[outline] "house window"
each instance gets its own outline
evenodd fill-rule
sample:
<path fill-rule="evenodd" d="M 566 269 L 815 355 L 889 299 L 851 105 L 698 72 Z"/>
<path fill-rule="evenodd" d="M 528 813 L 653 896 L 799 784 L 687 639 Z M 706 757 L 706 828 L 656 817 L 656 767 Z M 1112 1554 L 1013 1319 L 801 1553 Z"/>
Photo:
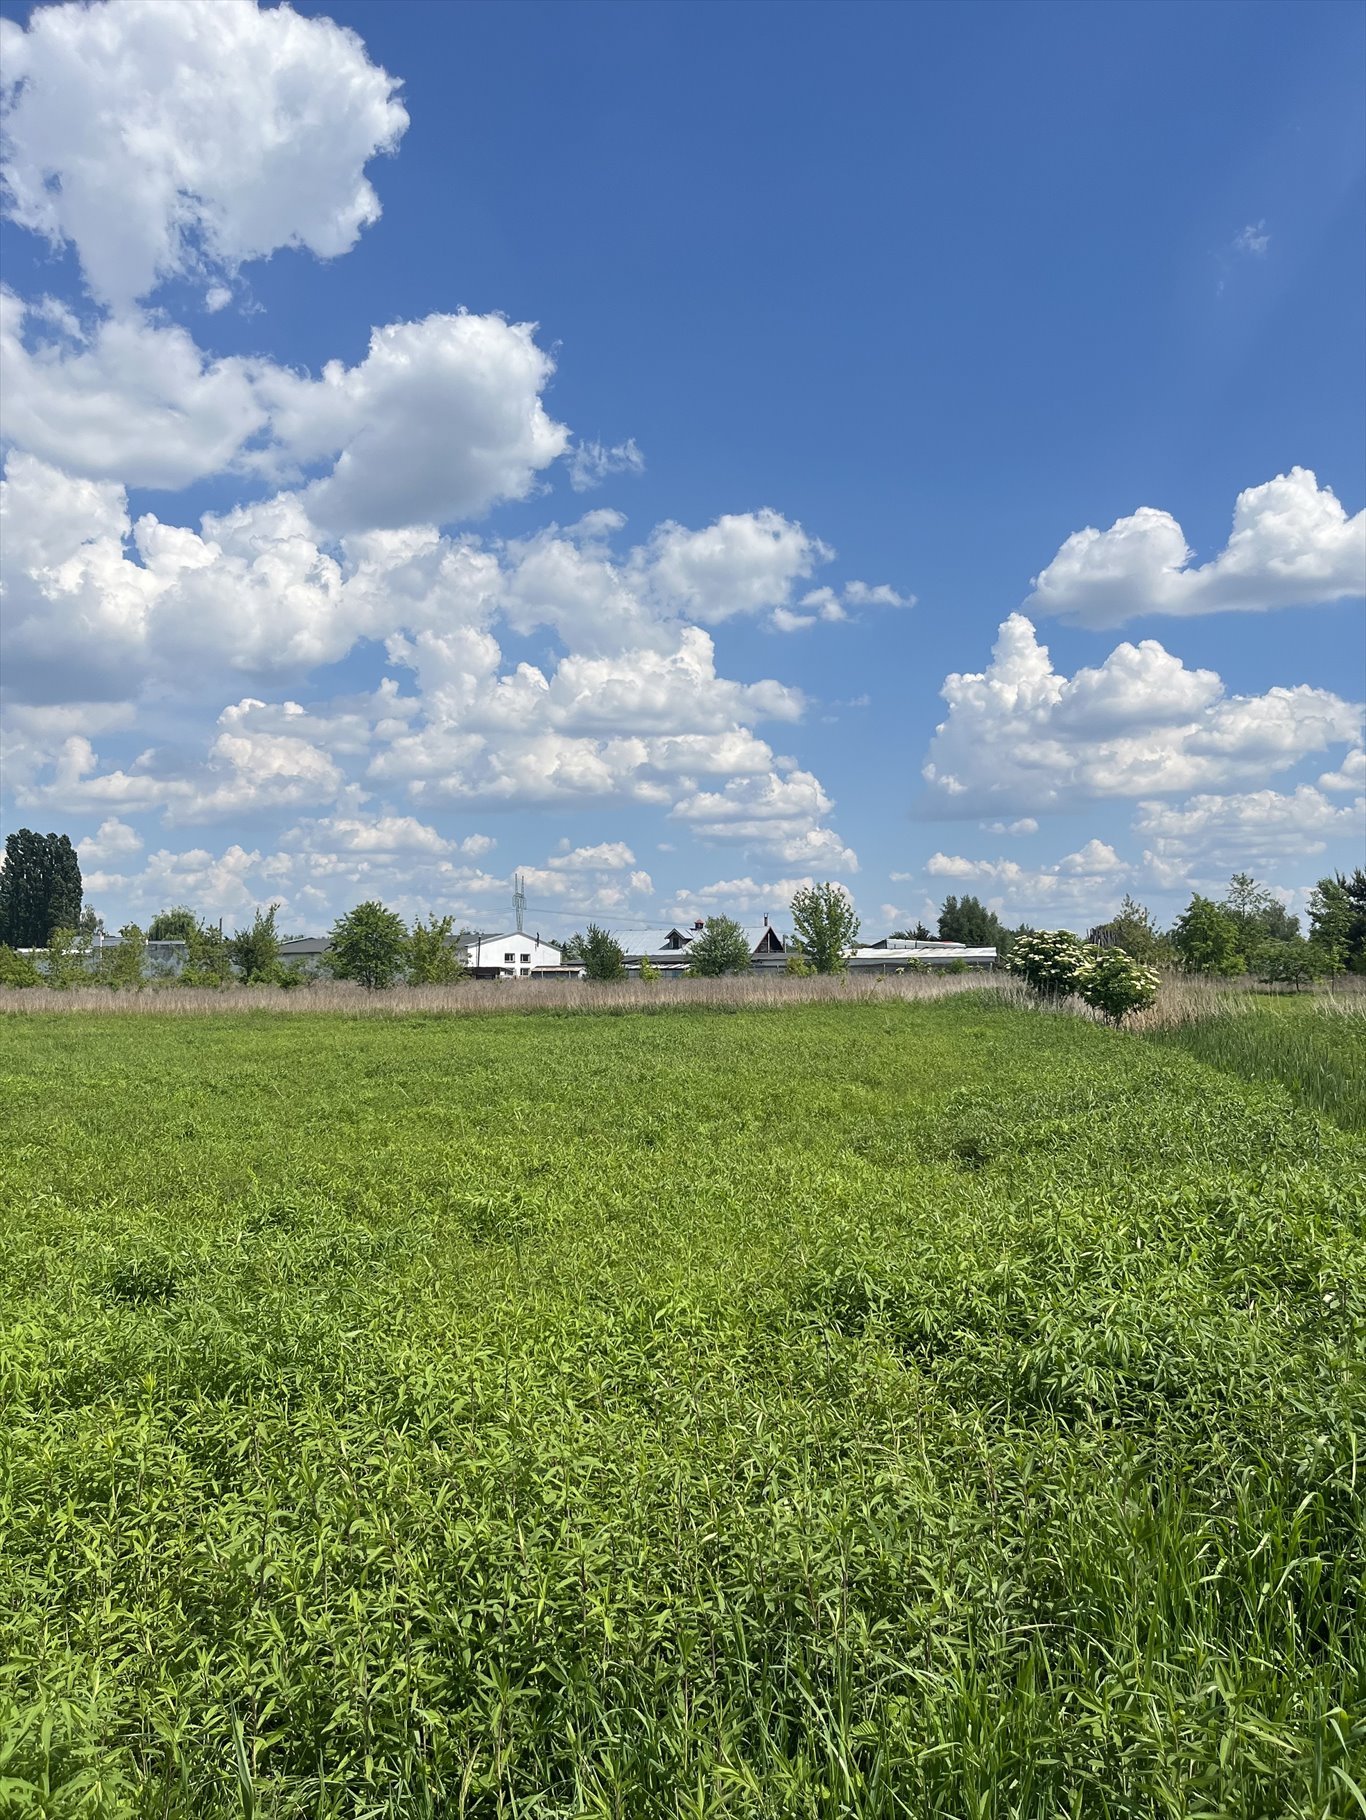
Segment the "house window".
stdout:
<path fill-rule="evenodd" d="M 522 953 L 520 957 L 522 963 L 529 963 L 531 959 L 530 953 Z"/>
<path fill-rule="evenodd" d="M 510 964 L 515 962 L 515 954 L 512 952 L 505 952 L 504 957 L 505 964 Z"/>

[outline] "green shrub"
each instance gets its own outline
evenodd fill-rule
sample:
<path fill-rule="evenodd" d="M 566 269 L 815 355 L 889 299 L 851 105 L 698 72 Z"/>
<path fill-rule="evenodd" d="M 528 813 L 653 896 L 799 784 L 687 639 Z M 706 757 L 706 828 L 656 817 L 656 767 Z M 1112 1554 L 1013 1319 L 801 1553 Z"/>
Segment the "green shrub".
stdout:
<path fill-rule="evenodd" d="M 1076 971 L 1074 989 L 1087 1004 L 1118 1024 L 1133 1011 L 1145 1008 L 1155 1000 L 1160 980 L 1157 970 L 1136 960 L 1120 948 L 1092 951 Z"/>
<path fill-rule="evenodd" d="M 0 986 L 19 988 L 37 987 L 43 984 L 43 976 L 29 955 L 21 955 L 8 945 L 0 944 Z"/>
<path fill-rule="evenodd" d="M 52 932 L 45 955 L 43 970 L 46 984 L 54 990 L 66 990 L 92 983 L 92 975 L 88 962 L 92 943 L 87 935 L 69 928 Z"/>
<path fill-rule="evenodd" d="M 1086 944 L 1071 931 L 1036 931 L 1019 936 L 1013 944 L 1007 964 L 1009 970 L 1020 976 L 1036 991 L 1053 996 L 1067 996 L 1075 992 L 1080 971 L 1088 956 Z"/>

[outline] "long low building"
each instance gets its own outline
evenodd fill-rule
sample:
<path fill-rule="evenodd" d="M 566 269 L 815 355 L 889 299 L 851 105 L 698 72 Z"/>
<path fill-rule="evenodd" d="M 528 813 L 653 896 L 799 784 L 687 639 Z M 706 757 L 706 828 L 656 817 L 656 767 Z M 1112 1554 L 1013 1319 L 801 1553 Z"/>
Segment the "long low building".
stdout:
<path fill-rule="evenodd" d="M 852 971 L 892 973 L 905 972 L 910 966 L 918 971 L 921 966 L 940 970 L 959 965 L 978 970 L 991 970 L 996 964 L 998 956 L 995 947 L 970 947 L 962 943 L 931 941 L 913 941 L 886 937 L 882 942 L 855 950 L 848 958 L 848 966 Z"/>

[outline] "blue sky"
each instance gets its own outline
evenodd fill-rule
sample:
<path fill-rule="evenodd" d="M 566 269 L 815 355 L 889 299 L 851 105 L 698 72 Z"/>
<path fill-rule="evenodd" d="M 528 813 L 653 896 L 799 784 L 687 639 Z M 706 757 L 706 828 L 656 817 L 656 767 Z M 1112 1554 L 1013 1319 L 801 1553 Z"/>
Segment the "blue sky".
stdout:
<path fill-rule="evenodd" d="M 1249 866 L 1300 908 L 1315 877 L 1363 858 L 1361 698 L 1366 691 L 1366 306 L 1362 9 L 1329 6 L 301 5 L 119 0 L 85 9 L 0 6 L 6 25 L 4 824 L 61 828 L 79 842 L 90 896 L 112 924 L 182 900 L 229 923 L 278 898 L 288 928 L 313 931 L 363 896 L 495 927 L 520 868 L 540 927 L 782 911 L 797 881 L 842 880 L 871 933 L 926 917 L 948 892 L 976 891 L 1012 920 L 1083 928 L 1131 891 L 1163 916 Z"/>

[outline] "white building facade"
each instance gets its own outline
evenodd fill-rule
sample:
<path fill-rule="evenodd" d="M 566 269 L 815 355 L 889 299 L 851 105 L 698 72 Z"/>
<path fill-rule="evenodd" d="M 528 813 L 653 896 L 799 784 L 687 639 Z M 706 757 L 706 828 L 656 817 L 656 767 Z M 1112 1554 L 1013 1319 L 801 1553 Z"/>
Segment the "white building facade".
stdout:
<path fill-rule="evenodd" d="M 559 968 L 562 962 L 561 949 L 523 932 L 515 931 L 509 934 L 473 937 L 464 948 L 465 964 L 477 978 L 525 978 L 545 969 Z"/>

